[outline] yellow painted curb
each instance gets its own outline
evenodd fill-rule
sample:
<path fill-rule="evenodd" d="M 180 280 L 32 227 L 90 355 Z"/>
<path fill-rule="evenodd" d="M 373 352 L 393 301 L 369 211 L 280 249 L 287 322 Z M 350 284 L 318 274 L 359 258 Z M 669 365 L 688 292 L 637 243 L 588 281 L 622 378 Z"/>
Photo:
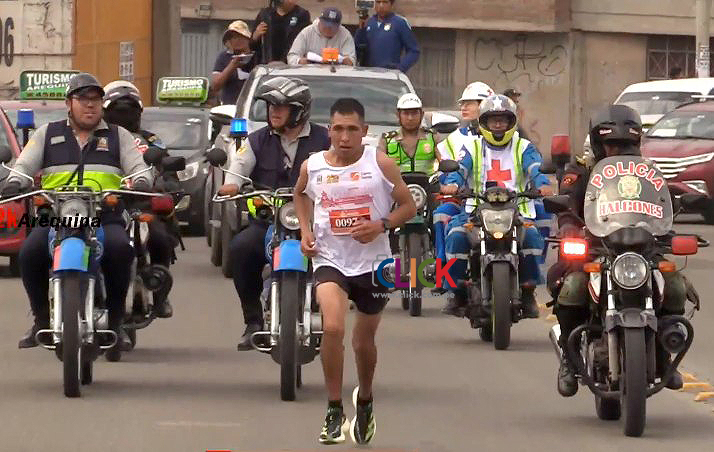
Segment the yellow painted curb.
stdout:
<path fill-rule="evenodd" d="M 684 382 L 697 382 L 699 381 L 692 373 L 681 372 Z"/>
<path fill-rule="evenodd" d="M 557 322 L 557 317 L 555 315 L 551 314 L 546 317 L 546 321 L 555 322 Z"/>
<path fill-rule="evenodd" d="M 696 392 L 705 391 L 714 391 L 714 387 L 710 384 L 705 382 L 689 382 L 683 384 L 682 391 L 698 391 Z"/>
<path fill-rule="evenodd" d="M 540 309 L 545 310 L 547 309 L 547 305 L 544 303 L 538 303 L 538 308 Z"/>
<path fill-rule="evenodd" d="M 695 397 L 695 401 L 699 402 L 700 401 L 705 401 L 714 398 L 714 392 L 701 392 Z"/>

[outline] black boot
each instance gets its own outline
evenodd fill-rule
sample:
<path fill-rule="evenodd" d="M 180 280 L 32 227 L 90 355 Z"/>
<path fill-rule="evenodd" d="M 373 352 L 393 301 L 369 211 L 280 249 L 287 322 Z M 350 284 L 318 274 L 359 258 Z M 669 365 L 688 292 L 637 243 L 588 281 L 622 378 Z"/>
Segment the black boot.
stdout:
<path fill-rule="evenodd" d="M 657 342 L 656 349 L 656 364 L 657 376 L 663 377 L 671 363 L 671 355 Z M 681 374 L 678 370 L 675 370 L 668 382 L 664 385 L 669 389 L 676 390 L 683 388 L 683 378 Z"/>
<path fill-rule="evenodd" d="M 578 382 L 574 371 L 567 358 L 564 356 L 561 361 L 558 373 L 557 386 L 558 392 L 564 397 L 570 397 L 575 395 L 578 390 Z"/>
<path fill-rule="evenodd" d="M 445 306 L 441 311 L 443 314 L 456 316 L 459 317 L 464 317 L 467 301 L 464 295 L 457 290 L 457 291 L 451 294 L 450 295 Z"/>
<path fill-rule="evenodd" d="M 48 322 L 40 322 L 36 319 L 31 328 L 25 333 L 17 345 L 21 349 L 27 348 L 31 348 L 35 347 L 39 345 L 35 337 L 37 332 L 42 329 L 48 329 L 49 327 Z"/>
<path fill-rule="evenodd" d="M 237 350 L 240 351 L 252 350 L 253 348 L 250 339 L 253 333 L 260 331 L 263 329 L 261 325 L 250 323 L 246 327 L 244 332 L 237 347 Z"/>
<path fill-rule="evenodd" d="M 167 297 L 162 300 L 158 301 L 155 300 L 154 309 L 155 314 L 159 318 L 170 318 L 173 314 L 173 309 Z"/>
<path fill-rule="evenodd" d="M 521 307 L 524 318 L 539 318 L 539 308 L 538 308 L 535 296 L 535 287 L 521 287 Z"/>

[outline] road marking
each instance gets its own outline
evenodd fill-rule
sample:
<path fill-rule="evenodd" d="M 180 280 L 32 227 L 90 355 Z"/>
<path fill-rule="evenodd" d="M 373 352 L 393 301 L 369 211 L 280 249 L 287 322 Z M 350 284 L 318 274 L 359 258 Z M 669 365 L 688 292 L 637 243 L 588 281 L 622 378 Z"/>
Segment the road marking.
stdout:
<path fill-rule="evenodd" d="M 704 401 L 706 401 L 712 398 L 714 398 L 714 392 L 701 392 L 699 393 L 698 393 L 694 400 L 697 402 Z"/>
<path fill-rule="evenodd" d="M 684 383 L 680 391 L 694 391 L 698 392 L 703 391 L 710 391 L 714 390 L 714 388 L 710 383 L 703 382 L 697 381 L 699 382 L 692 382 Z"/>
<path fill-rule="evenodd" d="M 223 422 L 214 422 L 192 421 L 161 421 L 156 424 L 161 427 L 209 427 L 228 428 L 232 428 L 239 427 L 242 425 L 239 423 Z"/>
<path fill-rule="evenodd" d="M 681 372 L 685 384 L 689 382 L 697 382 L 699 381 L 693 374 L 685 372 Z"/>

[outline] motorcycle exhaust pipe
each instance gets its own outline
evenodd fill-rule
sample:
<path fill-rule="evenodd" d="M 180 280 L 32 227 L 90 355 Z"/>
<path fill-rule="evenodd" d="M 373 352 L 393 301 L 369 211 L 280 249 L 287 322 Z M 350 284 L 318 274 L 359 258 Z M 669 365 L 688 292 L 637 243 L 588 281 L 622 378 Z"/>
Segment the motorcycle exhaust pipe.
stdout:
<path fill-rule="evenodd" d="M 666 351 L 672 354 L 677 354 L 684 350 L 688 336 L 686 327 L 681 322 L 674 322 L 659 331 L 659 340 Z"/>
<path fill-rule="evenodd" d="M 549 337 L 552 344 L 554 348 L 556 355 L 558 356 L 559 362 L 562 361 L 564 350 L 561 348 L 560 343 L 561 329 L 559 324 L 555 324 L 549 331 Z"/>

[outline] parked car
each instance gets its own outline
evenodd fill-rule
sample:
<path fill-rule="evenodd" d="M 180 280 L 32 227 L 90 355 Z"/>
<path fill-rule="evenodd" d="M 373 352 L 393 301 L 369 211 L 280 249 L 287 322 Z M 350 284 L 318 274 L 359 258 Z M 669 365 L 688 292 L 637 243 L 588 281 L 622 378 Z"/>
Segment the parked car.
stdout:
<path fill-rule="evenodd" d="M 366 120 L 369 126 L 369 135 L 364 139 L 365 144 L 376 145 L 382 133 L 399 127 L 396 111 L 397 100 L 402 94 L 415 91 L 407 76 L 399 71 L 379 68 L 367 68 L 346 66 L 308 65 L 294 66 L 284 65 L 270 66 L 262 65 L 255 68 L 247 79 L 237 100 L 235 117 L 247 119 L 249 133 L 267 125 L 265 102 L 257 101 L 254 97 L 257 88 L 266 81 L 277 76 L 296 77 L 305 81 L 310 87 L 313 100 L 310 121 L 326 126 L 329 122 L 329 110 L 334 102 L 340 97 L 353 97 L 364 103 Z M 211 263 L 222 267 L 224 275 L 230 276 L 230 267 L 226 258 L 228 243 L 238 230 L 239 219 L 234 203 L 223 203 L 212 206 L 211 255 Z M 234 140 L 229 138 L 229 125 L 224 125 L 214 145 L 226 150 L 229 157 L 228 166 L 235 153 L 230 151 L 230 147 L 234 145 Z M 223 172 L 213 168 L 212 183 L 214 192 L 223 184 Z"/>
<path fill-rule="evenodd" d="M 677 196 L 686 193 L 701 193 L 710 196 L 710 201 L 699 211 L 708 223 L 714 224 L 714 166 L 714 100 L 704 102 L 694 102 L 680 107 L 664 116 L 649 129 L 643 140 L 642 155 L 653 160 L 666 178 L 670 192 Z"/>
<path fill-rule="evenodd" d="M 9 257 L 9 263 L 10 273 L 14 276 L 19 276 L 19 265 L 18 256 L 20 248 L 27 234 L 27 227 L 19 227 L 18 223 L 26 211 L 26 206 L 24 201 L 9 203 L 0 206 L 0 256 L 5 256 Z M 14 133 L 9 117 L 4 110 L 0 106 L 0 148 L 10 148 L 14 157 L 12 161 L 7 164 L 11 167 L 14 163 L 15 159 L 19 156 L 22 149 L 18 140 Z M 4 168 L 0 167 L 0 186 L 4 185 L 5 181 L 10 172 Z"/>
<path fill-rule="evenodd" d="M 209 125 L 209 113 L 206 109 L 190 107 L 146 107 L 142 115 L 141 125 L 143 129 L 153 132 L 159 137 L 167 148 L 170 155 L 184 157 L 186 161 L 186 169 L 178 172 L 181 188 L 191 196 L 189 208 L 177 213 L 177 217 L 181 225 L 189 227 L 191 233 L 199 235 L 204 234 L 204 189 L 210 166 L 205 160 L 204 152 L 210 147 L 211 131 Z"/>
<path fill-rule="evenodd" d="M 61 120 L 67 118 L 67 108 L 64 101 L 48 100 L 9 100 L 7 101 L 0 101 L 0 106 L 6 113 L 19 143 L 22 144 L 22 131 L 16 128 L 18 111 L 21 109 L 32 109 L 34 113 L 35 129 L 50 122 Z"/>

